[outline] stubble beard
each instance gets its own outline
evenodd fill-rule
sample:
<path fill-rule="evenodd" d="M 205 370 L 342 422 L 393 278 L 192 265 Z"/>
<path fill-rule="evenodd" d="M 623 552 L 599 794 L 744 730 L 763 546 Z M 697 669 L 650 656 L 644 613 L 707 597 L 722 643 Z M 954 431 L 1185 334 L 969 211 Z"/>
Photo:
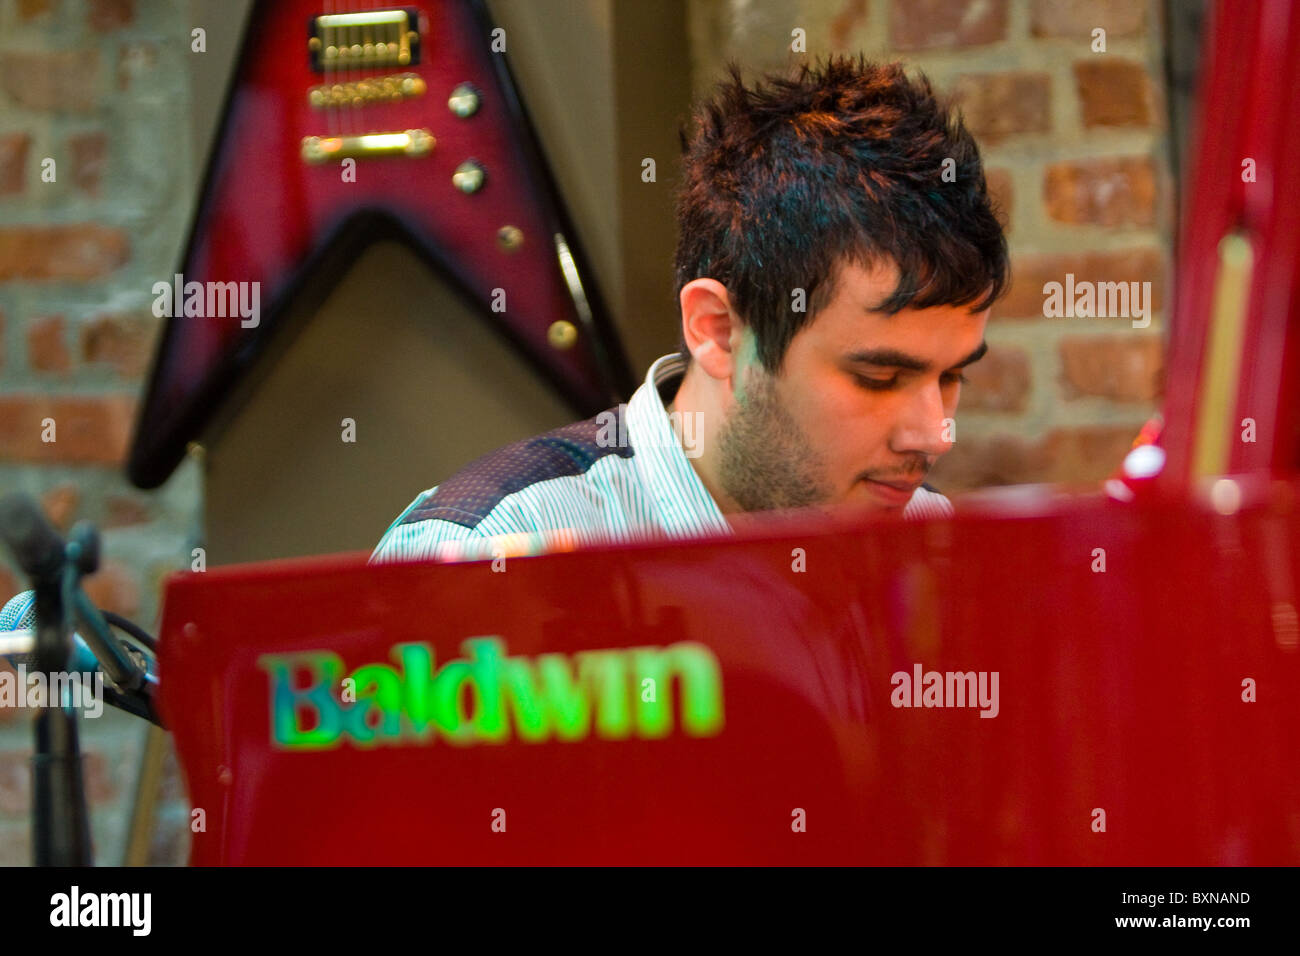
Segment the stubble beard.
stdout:
<path fill-rule="evenodd" d="M 745 511 L 814 507 L 823 505 L 831 499 L 831 489 L 825 478 L 825 463 L 780 400 L 772 376 L 756 371 L 746 377 L 745 400 L 738 404 L 718 434 L 718 477 L 724 491 Z"/>

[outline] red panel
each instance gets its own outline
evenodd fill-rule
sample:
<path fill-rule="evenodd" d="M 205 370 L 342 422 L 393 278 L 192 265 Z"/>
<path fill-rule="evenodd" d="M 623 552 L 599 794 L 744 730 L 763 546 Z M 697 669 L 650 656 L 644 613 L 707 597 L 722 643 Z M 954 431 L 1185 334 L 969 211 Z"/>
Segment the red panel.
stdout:
<path fill-rule="evenodd" d="M 256 565 L 173 577 L 167 586 L 162 645 L 164 702 L 195 806 L 206 810 L 207 832 L 194 835 L 193 863 L 827 862 L 945 864 L 1300 864 L 1300 668 L 1294 630 L 1297 554 L 1296 486 L 1280 486 L 1236 516 L 1222 517 L 1186 505 L 1075 503 L 1037 519 L 972 515 L 949 522 L 869 524 L 848 533 L 807 526 L 753 539 L 614 548 L 510 560 L 502 573 L 488 563 L 365 567 L 360 556 Z M 725 724 L 717 736 L 609 739 L 456 745 L 444 741 L 288 753 L 270 746 L 270 676 L 256 665 L 261 653 L 330 649 L 349 667 L 388 660 L 392 645 L 424 640 L 443 663 L 476 635 L 499 635 L 511 656 L 700 642 L 720 661 Z M 999 673 L 998 715 L 985 719 L 973 708 L 894 707 L 892 674 L 924 670 Z M 807 833 L 790 830 L 795 808 L 806 811 Z M 495 808 L 506 810 L 506 833 L 490 830 Z M 1256 682 L 1257 703 L 1241 700 L 1246 679 Z M 792 570 L 795 548 L 804 548 L 806 571 Z M 1106 832 L 1092 830 L 1097 808 L 1106 813 Z M 1094 571 L 1097 547 L 1106 550 L 1105 571 Z"/>
<path fill-rule="evenodd" d="M 1300 107 L 1300 11 L 1291 0 L 1217 0 L 1207 18 L 1194 147 L 1189 164 L 1167 372 L 1166 433 L 1164 439 L 1170 458 L 1161 481 L 1182 485 L 1191 473 L 1194 429 L 1206 355 L 1220 240 L 1233 230 L 1249 235 L 1255 256 L 1230 446 L 1229 473 L 1259 472 L 1294 473 L 1300 465 L 1300 421 L 1295 410 L 1300 373 L 1294 333 L 1300 318 L 1300 175 L 1293 158 L 1300 149 L 1300 125 L 1293 120 Z M 1236 440 L 1240 420 L 1254 418 L 1258 437 L 1254 443 Z M 1243 160 L 1255 162 L 1255 182 L 1243 181 Z"/>

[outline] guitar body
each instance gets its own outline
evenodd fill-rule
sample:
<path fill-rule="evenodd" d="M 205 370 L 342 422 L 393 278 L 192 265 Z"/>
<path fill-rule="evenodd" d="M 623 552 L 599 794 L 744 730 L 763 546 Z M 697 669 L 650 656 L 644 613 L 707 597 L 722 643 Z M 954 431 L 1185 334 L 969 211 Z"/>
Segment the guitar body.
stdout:
<path fill-rule="evenodd" d="M 182 307 L 182 290 L 231 283 L 256 283 L 260 313 L 254 321 L 232 308 L 169 316 L 127 466 L 133 482 L 151 488 L 165 480 L 214 411 L 274 337 L 289 304 L 320 301 L 359 253 L 378 239 L 401 238 L 469 300 L 482 315 L 582 415 L 590 415 L 628 396 L 634 383 L 530 125 L 517 99 L 503 51 L 504 32 L 494 31 L 481 0 L 432 0 L 354 13 L 352 21 L 322 19 L 321 0 L 262 0 L 251 15 L 182 263 L 174 303 Z M 375 288 L 373 308 L 378 311 L 407 293 L 401 288 Z"/>

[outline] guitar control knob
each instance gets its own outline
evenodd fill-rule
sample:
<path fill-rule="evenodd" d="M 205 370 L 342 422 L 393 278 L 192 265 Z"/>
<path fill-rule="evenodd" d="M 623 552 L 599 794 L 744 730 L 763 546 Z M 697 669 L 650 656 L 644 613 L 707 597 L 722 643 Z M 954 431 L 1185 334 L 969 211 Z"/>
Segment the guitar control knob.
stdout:
<path fill-rule="evenodd" d="M 578 332 L 576 327 L 573 323 L 563 320 L 552 323 L 548 330 L 548 343 L 557 350 L 567 350 L 577 342 Z"/>
<path fill-rule="evenodd" d="M 472 116 L 480 106 L 480 96 L 477 90 L 468 83 L 460 83 L 453 91 L 448 101 L 448 108 L 457 116 L 463 119 Z"/>
<path fill-rule="evenodd" d="M 506 252 L 514 252 L 523 244 L 524 234 L 517 226 L 507 225 L 498 229 L 497 238 L 499 247 Z"/>
<path fill-rule="evenodd" d="M 463 193 L 470 194 L 477 192 L 483 185 L 486 173 L 483 167 L 477 160 L 469 159 L 458 165 L 453 174 L 452 179 L 453 185 Z"/>

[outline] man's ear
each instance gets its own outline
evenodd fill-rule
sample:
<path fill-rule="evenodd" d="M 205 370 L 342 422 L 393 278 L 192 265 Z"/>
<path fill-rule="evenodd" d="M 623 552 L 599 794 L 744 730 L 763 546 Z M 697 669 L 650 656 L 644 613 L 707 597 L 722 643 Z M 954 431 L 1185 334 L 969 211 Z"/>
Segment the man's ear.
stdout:
<path fill-rule="evenodd" d="M 733 310 L 727 288 L 715 279 L 699 278 L 687 283 L 682 289 L 679 297 L 682 320 L 683 340 L 693 359 L 713 379 L 728 380 L 735 374 L 737 357 L 734 346 L 743 330 L 743 323 Z"/>

